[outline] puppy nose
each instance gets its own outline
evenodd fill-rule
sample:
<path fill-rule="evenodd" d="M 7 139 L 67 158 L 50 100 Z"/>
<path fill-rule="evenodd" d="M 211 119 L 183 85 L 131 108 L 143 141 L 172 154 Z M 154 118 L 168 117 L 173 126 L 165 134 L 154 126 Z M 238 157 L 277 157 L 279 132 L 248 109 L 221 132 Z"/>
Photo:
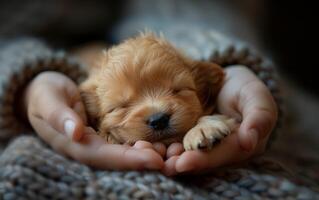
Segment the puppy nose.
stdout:
<path fill-rule="evenodd" d="M 156 113 L 152 115 L 151 115 L 148 120 L 147 122 L 150 127 L 155 130 L 163 130 L 169 126 L 169 124 L 170 116 L 168 114 L 164 113 Z"/>

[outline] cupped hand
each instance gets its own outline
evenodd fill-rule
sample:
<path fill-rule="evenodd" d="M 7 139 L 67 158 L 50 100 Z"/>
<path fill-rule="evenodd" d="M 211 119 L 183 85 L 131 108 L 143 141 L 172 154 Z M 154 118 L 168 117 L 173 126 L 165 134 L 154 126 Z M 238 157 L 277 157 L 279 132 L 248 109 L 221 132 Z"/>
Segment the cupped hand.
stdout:
<path fill-rule="evenodd" d="M 166 148 L 159 144 L 153 144 L 143 141 L 136 142 L 134 146 L 110 144 L 106 144 L 103 138 L 97 135 L 93 129 L 87 126 L 87 121 L 84 106 L 82 102 L 78 88 L 74 82 L 64 75 L 56 72 L 43 72 L 33 79 L 33 81 L 27 87 L 24 94 L 24 109 L 29 120 L 32 126 L 40 137 L 51 146 L 55 150 L 80 162 L 101 169 L 134 170 L 157 170 L 162 168 L 164 164 L 162 157 L 166 154 Z"/>
<path fill-rule="evenodd" d="M 232 134 L 226 137 L 221 143 L 209 151 L 184 151 L 181 143 L 177 143 L 170 145 L 167 150 L 167 158 L 163 172 L 167 175 L 174 175 L 182 173 L 193 173 L 201 172 L 228 165 L 240 162 L 264 152 L 269 136 L 272 131 L 277 120 L 277 108 L 273 98 L 267 87 L 260 81 L 256 75 L 244 66 L 231 66 L 226 69 L 226 78 L 225 83 L 220 92 L 217 101 L 217 108 L 220 113 L 235 118 L 239 123 L 239 128 L 235 130 Z"/>

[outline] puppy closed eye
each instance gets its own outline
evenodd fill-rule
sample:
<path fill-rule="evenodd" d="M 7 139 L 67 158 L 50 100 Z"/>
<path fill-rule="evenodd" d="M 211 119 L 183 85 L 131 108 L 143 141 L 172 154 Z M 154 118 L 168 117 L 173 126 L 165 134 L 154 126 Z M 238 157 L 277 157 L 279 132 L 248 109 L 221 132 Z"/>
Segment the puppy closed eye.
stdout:
<path fill-rule="evenodd" d="M 196 92 L 197 91 L 193 88 L 189 87 L 182 87 L 184 88 L 179 88 L 173 89 L 172 93 L 175 94 L 188 94 Z"/>
<path fill-rule="evenodd" d="M 112 108 L 107 111 L 107 113 L 117 112 L 127 108 L 129 106 L 125 104 L 124 104 L 116 107 L 114 107 Z"/>

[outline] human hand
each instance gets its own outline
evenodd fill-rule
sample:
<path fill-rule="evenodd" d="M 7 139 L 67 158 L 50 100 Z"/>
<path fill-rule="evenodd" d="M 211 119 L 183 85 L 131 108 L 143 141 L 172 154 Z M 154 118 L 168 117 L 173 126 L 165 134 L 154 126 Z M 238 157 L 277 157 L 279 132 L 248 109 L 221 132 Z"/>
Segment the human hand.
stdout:
<path fill-rule="evenodd" d="M 167 175 L 175 175 L 181 173 L 196 172 L 200 172 L 219 167 L 240 162 L 245 160 L 253 156 L 264 152 L 269 136 L 277 120 L 277 108 L 273 98 L 267 87 L 248 69 L 242 66 L 234 66 L 226 68 L 226 78 L 225 83 L 219 94 L 217 101 L 217 108 L 220 113 L 237 119 L 240 123 L 239 128 L 233 133 L 222 140 L 221 144 L 216 146 L 210 151 L 184 151 L 182 145 L 178 143 L 173 144 L 168 147 L 166 157 L 168 158 L 165 162 L 165 166 L 163 172 Z"/>
<path fill-rule="evenodd" d="M 74 82 L 64 75 L 56 72 L 42 72 L 29 84 L 24 93 L 23 106 L 27 116 L 32 126 L 40 137 L 54 149 L 59 152 L 85 164 L 102 169 L 133 170 L 157 170 L 162 168 L 164 164 L 162 157 L 166 152 L 166 148 L 160 144 L 152 144 L 147 142 L 141 141 L 136 142 L 134 146 L 109 144 L 106 144 L 104 139 L 97 135 L 93 129 L 87 126 L 87 121 L 84 106 L 81 100 L 80 94 L 77 87 Z"/>

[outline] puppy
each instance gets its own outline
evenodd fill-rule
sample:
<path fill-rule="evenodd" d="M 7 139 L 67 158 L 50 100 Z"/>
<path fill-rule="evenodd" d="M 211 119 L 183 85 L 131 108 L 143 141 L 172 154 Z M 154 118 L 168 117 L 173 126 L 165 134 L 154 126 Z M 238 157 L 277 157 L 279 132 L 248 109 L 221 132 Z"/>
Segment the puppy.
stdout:
<path fill-rule="evenodd" d="M 213 63 L 199 61 L 195 61 L 185 56 L 171 45 L 163 37 L 158 37 L 151 33 L 145 33 L 135 38 L 127 40 L 117 46 L 111 48 L 100 57 L 97 65 L 90 68 L 88 78 L 80 86 L 81 93 L 91 125 L 96 128 L 98 134 L 105 138 L 108 143 L 122 144 L 126 143 L 133 144 L 140 139 L 152 142 L 162 142 L 168 144 L 175 142 L 183 142 L 185 150 L 209 149 L 232 131 L 235 124 L 234 120 L 222 115 L 211 115 L 214 109 L 216 97 L 223 83 L 224 75 L 222 68 Z"/>

